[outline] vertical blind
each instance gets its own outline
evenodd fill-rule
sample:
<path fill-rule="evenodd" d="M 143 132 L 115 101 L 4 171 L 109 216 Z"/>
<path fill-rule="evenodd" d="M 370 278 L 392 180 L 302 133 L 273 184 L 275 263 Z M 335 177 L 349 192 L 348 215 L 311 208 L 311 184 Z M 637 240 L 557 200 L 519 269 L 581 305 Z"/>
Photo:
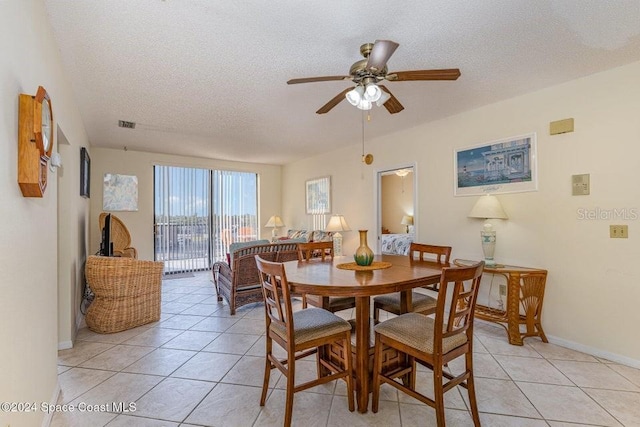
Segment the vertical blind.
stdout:
<path fill-rule="evenodd" d="M 229 244 L 235 241 L 255 240 L 258 234 L 257 219 L 257 174 L 250 173 L 166 166 L 154 166 L 155 242 L 155 260 L 165 261 L 165 273 L 187 272 L 211 268 L 213 262 L 225 259 Z"/>
<path fill-rule="evenodd" d="M 258 239 L 259 231 L 257 221 L 257 175 L 254 173 L 213 170 L 212 175 L 213 186 L 212 197 L 214 232 L 217 237 L 214 241 L 213 253 L 217 261 L 225 259 L 231 243 L 249 241 Z"/>

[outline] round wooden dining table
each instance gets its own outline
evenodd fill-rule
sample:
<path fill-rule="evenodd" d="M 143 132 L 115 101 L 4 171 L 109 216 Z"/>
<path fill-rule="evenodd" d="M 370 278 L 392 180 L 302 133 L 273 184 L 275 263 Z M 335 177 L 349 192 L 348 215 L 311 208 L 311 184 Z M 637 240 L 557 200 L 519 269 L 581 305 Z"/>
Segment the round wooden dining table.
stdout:
<path fill-rule="evenodd" d="M 443 265 L 434 262 L 414 260 L 407 256 L 389 255 L 376 255 L 373 262 L 391 263 L 391 267 L 369 271 L 357 271 L 337 268 L 339 264 L 347 263 L 351 261 L 348 257 L 336 257 L 332 260 L 304 262 L 300 261 L 291 261 L 284 263 L 287 280 L 293 293 L 317 295 L 322 297 L 337 296 L 354 296 L 356 301 L 355 332 L 355 361 L 356 395 L 359 413 L 367 413 L 369 393 L 369 370 L 370 328 L 370 297 L 393 292 L 401 292 L 401 312 L 409 312 L 412 303 L 411 298 L 413 288 L 435 284 L 439 282 Z"/>

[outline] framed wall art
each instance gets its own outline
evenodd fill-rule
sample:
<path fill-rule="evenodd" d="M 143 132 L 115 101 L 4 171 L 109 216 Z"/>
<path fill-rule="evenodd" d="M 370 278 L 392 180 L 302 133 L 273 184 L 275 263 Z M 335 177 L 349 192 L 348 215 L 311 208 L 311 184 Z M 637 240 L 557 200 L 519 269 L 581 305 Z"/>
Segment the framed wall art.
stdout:
<path fill-rule="evenodd" d="M 103 211 L 138 211 L 138 181 L 137 176 L 105 173 L 103 183 Z"/>
<path fill-rule="evenodd" d="M 86 198 L 90 198 L 90 164 L 91 160 L 87 150 L 85 147 L 81 147 L 80 156 L 80 196 Z"/>
<path fill-rule="evenodd" d="M 462 196 L 537 191 L 537 174 L 536 133 L 507 138 L 470 147 L 459 149 L 454 149 L 454 196 Z"/>
<path fill-rule="evenodd" d="M 327 176 L 306 181 L 306 190 L 305 194 L 306 204 L 306 214 L 326 214 L 331 212 L 331 202 L 330 204 L 331 196 L 331 187 L 330 176 Z"/>

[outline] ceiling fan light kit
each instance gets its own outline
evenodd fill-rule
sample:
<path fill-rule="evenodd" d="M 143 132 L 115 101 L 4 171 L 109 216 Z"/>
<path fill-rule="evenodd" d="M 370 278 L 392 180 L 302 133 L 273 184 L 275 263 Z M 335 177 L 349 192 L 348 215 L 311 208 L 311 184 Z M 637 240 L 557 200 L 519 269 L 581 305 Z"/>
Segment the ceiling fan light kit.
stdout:
<path fill-rule="evenodd" d="M 374 83 L 370 83 L 366 85 L 364 96 L 364 99 L 371 102 L 377 102 L 380 98 L 382 94 L 382 92 L 378 86 Z"/>
<path fill-rule="evenodd" d="M 389 40 L 376 40 L 374 44 L 368 43 L 361 45 L 360 52 L 364 58 L 354 63 L 350 68 L 349 75 L 345 76 L 327 76 L 291 79 L 286 84 L 294 84 L 327 81 L 352 80 L 356 85 L 354 89 L 346 89 L 317 110 L 316 114 L 325 114 L 346 98 L 352 105 L 362 110 L 370 110 L 375 102 L 378 107 L 384 105 L 390 114 L 396 114 L 405 108 L 386 87 L 377 83 L 386 80 L 390 82 L 401 81 L 421 81 L 456 80 L 460 75 L 460 69 L 417 70 L 394 72 L 389 73 L 387 67 L 387 61 L 396 50 L 399 44 Z"/>
<path fill-rule="evenodd" d="M 356 86 L 355 88 L 348 92 L 347 92 L 345 96 L 349 103 L 350 103 L 354 106 L 358 106 L 361 101 L 362 101 L 364 92 L 364 88 L 361 86 Z"/>
<path fill-rule="evenodd" d="M 379 107 L 385 104 L 391 97 L 392 96 L 388 93 L 383 91 L 381 91 L 381 95 L 379 99 L 376 101 L 376 105 Z"/>

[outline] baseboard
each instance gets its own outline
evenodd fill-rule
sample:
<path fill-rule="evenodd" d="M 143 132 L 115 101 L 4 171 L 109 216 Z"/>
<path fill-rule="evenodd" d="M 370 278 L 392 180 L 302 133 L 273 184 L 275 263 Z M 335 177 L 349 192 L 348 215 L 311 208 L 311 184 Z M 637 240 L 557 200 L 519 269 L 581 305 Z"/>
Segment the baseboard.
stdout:
<path fill-rule="evenodd" d="M 58 350 L 64 350 L 73 348 L 73 341 L 69 340 L 67 341 L 63 341 L 58 343 Z"/>
<path fill-rule="evenodd" d="M 78 330 L 85 326 L 86 326 L 85 319 L 84 315 L 79 311 L 78 311 L 75 322 L 75 329 L 73 335 L 72 340 L 59 342 L 58 345 L 58 350 L 64 350 L 73 348 L 73 346 Z"/>
<path fill-rule="evenodd" d="M 56 381 L 56 384 L 54 390 L 53 396 L 49 403 L 50 405 L 51 406 L 56 405 L 61 391 L 61 389 L 58 381 Z M 48 411 L 43 419 L 42 423 L 42 427 L 49 427 L 51 423 L 55 411 Z"/>
<path fill-rule="evenodd" d="M 554 344 L 584 353 L 600 358 L 638 369 L 640 369 L 640 360 L 634 359 L 585 345 L 553 336 L 547 335 L 549 342 Z"/>

